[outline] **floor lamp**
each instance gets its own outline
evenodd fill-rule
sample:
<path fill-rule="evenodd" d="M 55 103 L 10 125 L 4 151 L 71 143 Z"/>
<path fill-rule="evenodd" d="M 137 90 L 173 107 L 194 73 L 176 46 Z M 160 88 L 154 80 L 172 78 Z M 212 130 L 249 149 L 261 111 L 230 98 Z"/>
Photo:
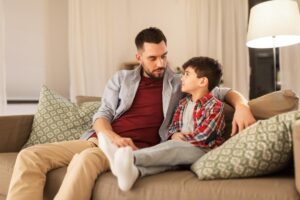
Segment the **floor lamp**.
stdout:
<path fill-rule="evenodd" d="M 247 41 L 246 45 L 251 48 L 273 48 L 274 79 L 274 89 L 276 90 L 277 77 L 276 76 L 276 47 L 281 47 L 295 44 L 300 43 L 300 18 L 298 5 L 296 1 L 292 0 L 271 0 L 273 1 L 268 1 L 258 4 L 251 8 L 250 13 L 248 31 L 247 37 Z"/>

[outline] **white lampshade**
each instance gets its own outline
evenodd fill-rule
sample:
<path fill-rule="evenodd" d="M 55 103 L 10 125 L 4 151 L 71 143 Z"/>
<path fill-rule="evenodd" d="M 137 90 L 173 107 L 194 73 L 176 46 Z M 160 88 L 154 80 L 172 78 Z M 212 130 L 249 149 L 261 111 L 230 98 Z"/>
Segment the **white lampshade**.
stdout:
<path fill-rule="evenodd" d="M 251 9 L 248 29 L 247 40 L 247 46 L 254 48 L 270 48 L 286 46 L 295 44 L 300 42 L 300 18 L 298 5 L 296 1 L 290 0 L 273 0 L 258 4 Z"/>

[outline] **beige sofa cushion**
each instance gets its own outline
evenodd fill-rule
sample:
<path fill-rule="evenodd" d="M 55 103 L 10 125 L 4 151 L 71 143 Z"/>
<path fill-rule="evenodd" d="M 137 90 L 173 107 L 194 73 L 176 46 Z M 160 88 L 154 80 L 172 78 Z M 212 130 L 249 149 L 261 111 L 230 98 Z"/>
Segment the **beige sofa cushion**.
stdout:
<path fill-rule="evenodd" d="M 295 173 L 296 181 L 295 179 L 297 191 L 298 191 L 300 195 L 300 178 L 299 180 L 300 174 L 300 120 L 297 120 L 295 124 L 294 122 L 293 129 L 293 141 L 294 145 L 293 146 L 295 169 Z"/>
<path fill-rule="evenodd" d="M 278 199 L 298 199 L 298 194 L 295 189 L 294 182 L 294 174 L 281 173 L 271 176 L 242 179 L 216 180 L 210 181 L 201 181 L 190 171 L 183 170 L 185 171 L 171 171 L 151 176 L 144 177 L 137 180 L 131 191 L 127 192 L 122 192 L 118 187 L 116 178 L 109 172 L 105 173 L 98 177 L 93 192 L 93 199 L 103 199 L 118 200 L 137 200 L 141 199 L 146 200 L 159 199 L 157 200 L 168 199 L 176 200 L 187 199 L 191 200 L 208 199 L 212 200 L 227 199 L 235 200 L 239 199 L 248 200 L 254 200 L 252 199 L 263 200 L 274 199 L 274 195 Z M 44 193 L 44 199 L 53 199 L 61 184 L 66 171 L 66 167 L 61 168 L 50 171 L 47 176 Z M 9 171 L 8 176 L 5 183 L 2 182 L 2 171 L 0 171 L 0 196 L 6 196 L 8 188 L 9 181 L 12 171 Z M 9 166 L 13 166 L 16 155 L 9 155 L 1 156 L 2 152 L 0 155 L 0 167 L 3 162 L 8 162 Z"/>
<path fill-rule="evenodd" d="M 281 113 L 288 112 L 294 110 L 298 110 L 299 104 L 299 99 L 293 91 L 289 90 L 280 90 L 282 91 L 278 91 L 270 93 L 249 101 L 249 105 L 251 110 L 253 114 L 256 119 L 266 119 Z"/>
<path fill-rule="evenodd" d="M 290 90 L 283 90 L 279 91 L 273 92 L 251 100 L 248 103 L 253 115 L 254 115 L 255 119 L 259 120 L 260 119 L 267 119 L 281 113 L 287 112 L 295 110 L 298 110 L 299 103 L 299 99 L 296 95 L 295 93 Z M 230 105 L 226 104 L 224 110 L 225 114 L 225 120 L 226 124 L 225 131 L 225 137 L 227 140 L 230 136 L 232 125 L 232 119 L 234 114 L 234 110 Z"/>
<path fill-rule="evenodd" d="M 283 199 L 298 199 L 299 197 L 295 189 L 293 175 L 283 173 L 270 176 L 242 179 L 215 180 L 209 181 L 200 181 L 192 172 L 184 170 L 186 171 L 171 171 L 150 176 L 147 176 L 137 180 L 132 189 L 127 192 L 123 192 L 118 188 L 116 178 L 110 173 L 106 173 L 99 176 L 93 191 L 93 199 L 126 200 L 169 200 L 218 200 L 222 199 L 229 200 L 254 200 Z"/>
<path fill-rule="evenodd" d="M 44 199 L 54 199 L 54 198 L 58 191 L 63 181 L 65 174 L 67 170 L 67 167 L 62 167 L 57 169 L 51 170 L 51 171 L 47 173 L 47 175 L 44 192 Z"/>
<path fill-rule="evenodd" d="M 266 119 L 274 116 L 281 113 L 288 112 L 293 110 L 297 110 L 299 106 L 299 99 L 293 91 L 289 90 L 279 90 L 281 91 L 272 92 L 268 94 L 258 97 L 249 101 L 249 106 L 253 114 L 256 119 Z M 101 101 L 101 97 L 93 96 L 86 96 L 80 95 L 76 97 L 76 102 L 79 106 L 80 105 L 85 102 Z M 230 106 L 226 104 L 225 107 L 225 115 L 227 120 L 229 121 L 233 118 L 234 109 Z"/>
<path fill-rule="evenodd" d="M 17 153 L 0 153 L 0 197 L 3 196 L 4 200 L 7 194 L 10 181 L 13 171 L 14 164 L 17 157 Z M 53 199 L 59 188 L 62 182 L 66 172 L 67 167 L 63 167 L 50 171 L 47 175 L 44 194 L 45 199 Z"/>
<path fill-rule="evenodd" d="M 6 196 L 6 193 L 7 195 L 9 185 L 13 170 L 14 165 L 17 155 L 17 153 L 0 153 L 0 195 L 2 195 Z"/>
<path fill-rule="evenodd" d="M 28 139 L 29 136 L 32 128 L 33 117 L 35 116 L 31 115 L 12 115 L 10 116 L 0 116 L 0 152 L 17 152 L 21 149 Z"/>
<path fill-rule="evenodd" d="M 282 90 L 267 94 L 249 101 L 249 106 L 253 114 L 256 119 L 266 119 L 274 116 L 278 114 L 298 109 L 299 100 L 295 93 L 290 90 Z M 229 104 L 225 104 L 224 110 L 225 114 L 225 124 L 226 122 L 224 138 L 228 139 L 230 137 L 232 125 L 232 119 L 234 114 L 234 110 Z M 76 97 L 76 104 L 80 105 L 85 102 L 101 101 L 101 97 L 93 96 L 88 96 L 80 95 Z"/>
<path fill-rule="evenodd" d="M 90 102 L 99 102 L 101 101 L 101 97 L 93 96 L 89 96 L 80 95 L 76 96 L 76 102 L 78 105 L 82 105 L 83 103 Z"/>

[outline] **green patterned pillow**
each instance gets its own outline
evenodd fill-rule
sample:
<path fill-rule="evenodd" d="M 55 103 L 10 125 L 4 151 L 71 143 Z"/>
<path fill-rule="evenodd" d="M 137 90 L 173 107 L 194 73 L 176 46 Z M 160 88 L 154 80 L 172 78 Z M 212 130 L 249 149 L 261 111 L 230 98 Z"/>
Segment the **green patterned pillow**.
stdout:
<path fill-rule="evenodd" d="M 221 146 L 209 152 L 195 162 L 190 168 L 197 174 L 199 179 L 203 180 L 216 179 L 233 178 L 257 176 L 271 173 L 282 169 L 287 166 L 292 157 L 292 139 L 291 132 L 292 122 L 299 118 L 300 112 L 298 110 L 278 115 L 266 120 L 259 121 L 228 140 Z"/>
<path fill-rule="evenodd" d="M 61 141 L 71 140 L 78 139 L 83 132 L 87 130 L 91 127 L 92 117 L 99 107 L 101 102 L 90 102 L 84 103 L 79 106 L 76 104 L 71 102 L 67 99 L 57 94 L 49 89 L 44 85 L 40 93 L 40 97 L 37 112 L 34 117 L 31 133 L 29 139 L 23 148 L 37 144 L 49 143 Z"/>

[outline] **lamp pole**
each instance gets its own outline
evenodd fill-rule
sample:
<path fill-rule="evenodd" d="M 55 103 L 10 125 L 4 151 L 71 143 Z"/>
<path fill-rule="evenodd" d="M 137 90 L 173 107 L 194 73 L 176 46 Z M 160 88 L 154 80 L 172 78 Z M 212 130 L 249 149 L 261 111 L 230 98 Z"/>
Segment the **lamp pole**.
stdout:
<path fill-rule="evenodd" d="M 275 39 L 276 36 L 272 36 L 273 44 L 273 61 L 274 67 L 273 65 L 274 69 L 273 68 L 274 72 L 274 91 L 276 91 L 277 81 L 277 76 L 276 63 L 277 65 L 276 60 L 276 48 L 275 41 L 276 37 Z"/>

